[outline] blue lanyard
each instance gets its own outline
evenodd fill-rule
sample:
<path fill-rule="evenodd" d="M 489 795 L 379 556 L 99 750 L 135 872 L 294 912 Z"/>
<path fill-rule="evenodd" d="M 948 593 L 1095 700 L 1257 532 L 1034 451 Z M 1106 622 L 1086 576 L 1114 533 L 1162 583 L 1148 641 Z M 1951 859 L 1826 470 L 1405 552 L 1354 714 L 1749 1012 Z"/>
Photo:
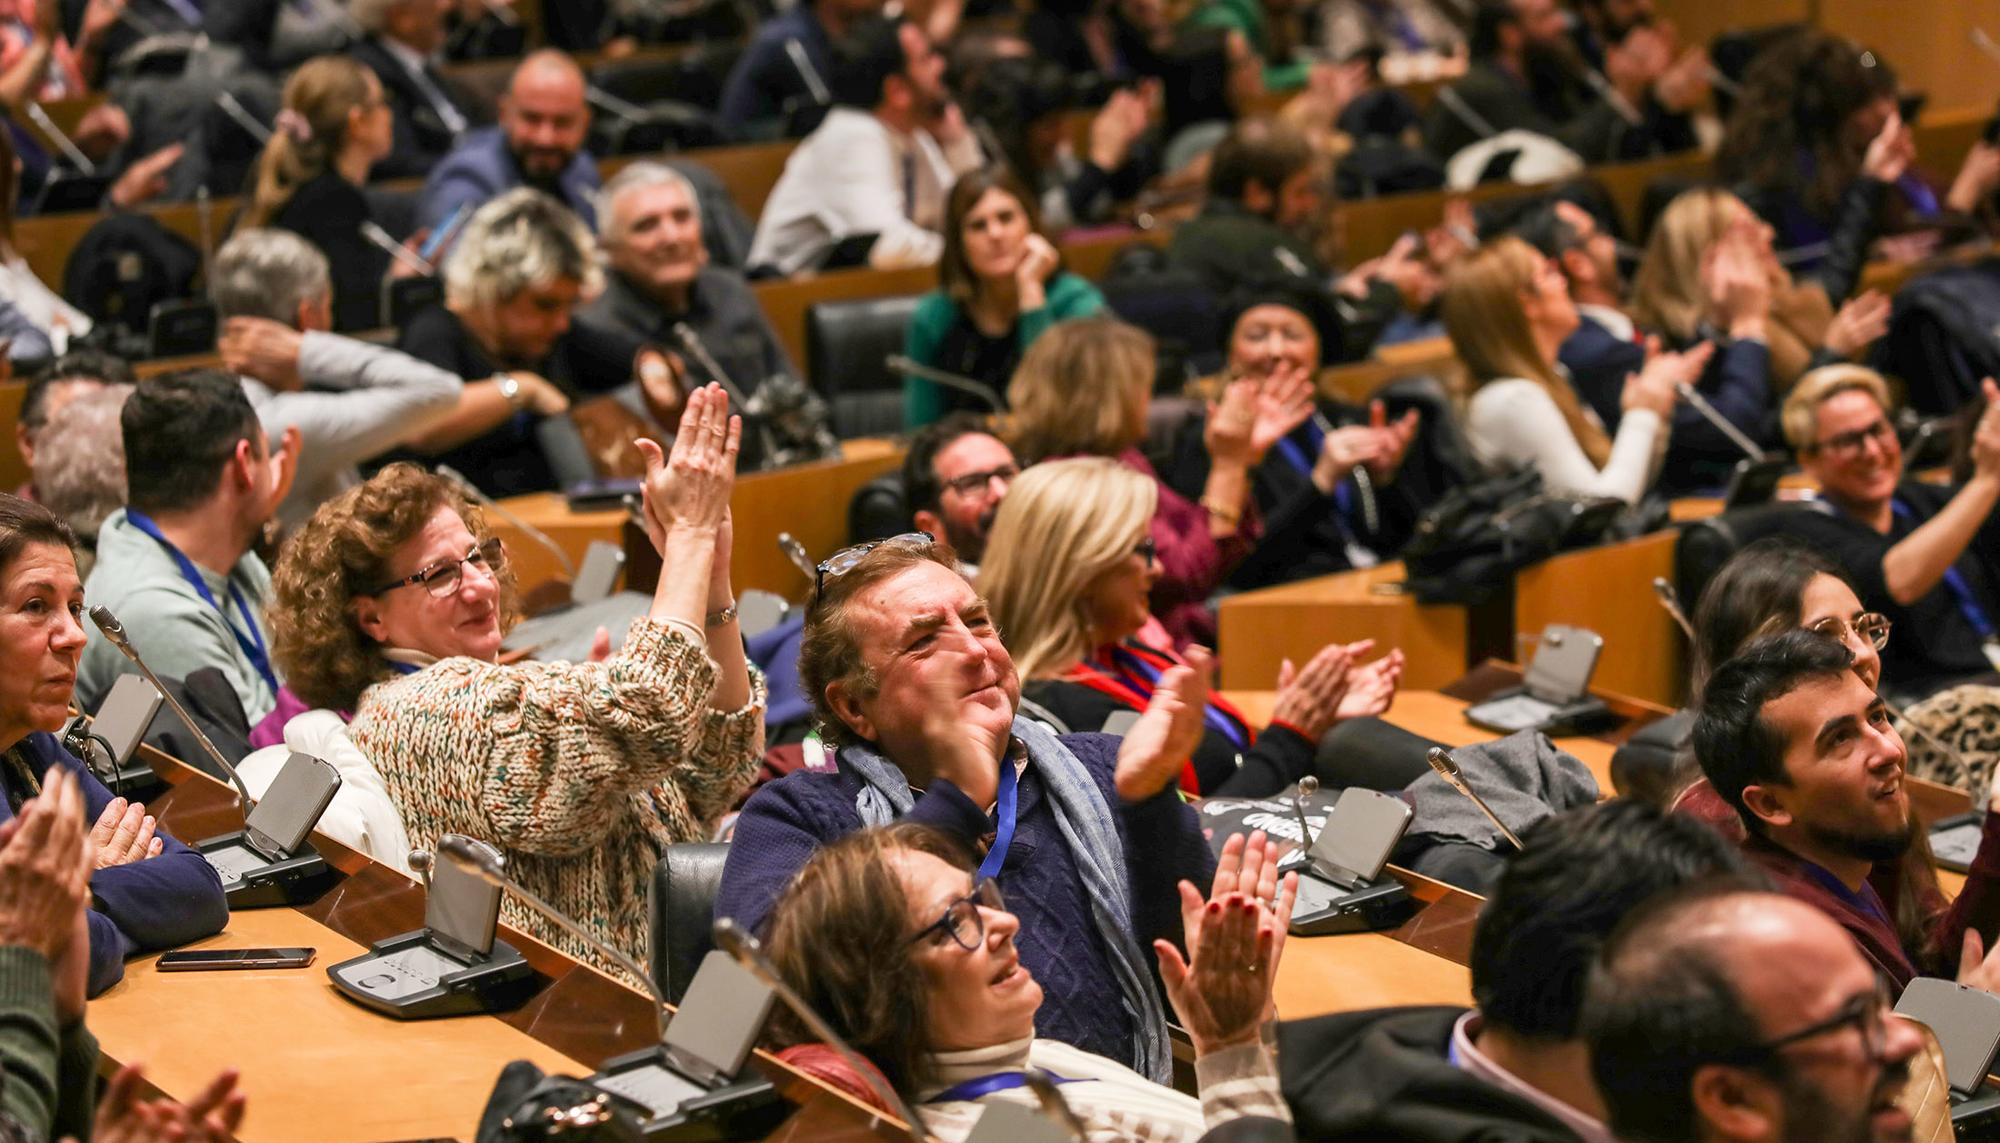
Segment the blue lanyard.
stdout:
<path fill-rule="evenodd" d="M 1276 447 L 1289 463 L 1309 479 L 1325 439 L 1325 433 L 1316 416 L 1307 420 L 1292 434 L 1280 439 Z M 1351 510 L 1353 490 L 1344 476 L 1336 485 L 1332 494 L 1336 506 L 1335 521 L 1344 536 L 1352 536 L 1347 516 Z"/>
<path fill-rule="evenodd" d="M 1954 564 L 1947 569 L 1942 580 L 1954 597 L 1963 615 L 1983 642 L 1993 642 L 2000 633 L 1978 601 L 1962 573 Z M 1915 518 L 1913 510 L 1898 498 L 1891 500 L 1892 511 L 1898 518 L 1914 523 Z"/>
<path fill-rule="evenodd" d="M 227 612 L 216 599 L 199 570 L 189 558 L 163 534 L 156 523 L 147 514 L 127 508 L 127 519 L 135 527 L 159 543 L 175 561 L 183 577 L 205 602 L 216 609 L 245 656 L 270 687 L 274 695 L 279 689 L 262 635 L 252 611 L 233 578 L 227 579 L 231 599 L 243 617 L 249 630 L 248 638 L 230 622 Z"/>
<path fill-rule="evenodd" d="M 1204 724 L 1227 737 L 1239 753 L 1249 748 L 1249 742 L 1243 728 L 1216 708 L 1212 703 L 1205 703 L 1203 712 Z M 1111 650 L 1112 659 L 1129 673 L 1135 673 L 1146 681 L 1149 696 L 1156 688 L 1162 673 L 1141 657 L 1122 647 L 1114 646 Z"/>
<path fill-rule="evenodd" d="M 925 1103 L 936 1104 L 976 1101 L 992 1093 L 1027 1086 L 1027 1074 L 1018 1070 L 981 1076 L 952 1086 L 929 1098 Z M 1084 1081 L 1065 1077 L 1044 1071 L 1044 1075 L 1051 1083 L 1059 1085 Z"/>
<path fill-rule="evenodd" d="M 1012 759 L 1003 757 L 1000 766 L 998 802 L 996 814 L 997 830 L 994 843 L 978 869 L 979 879 L 996 878 L 1003 864 L 1015 830 L 1018 793 L 1017 767 Z"/>
<path fill-rule="evenodd" d="M 390 668 L 399 674 L 407 675 L 416 673 L 421 669 L 413 664 L 391 660 L 387 661 Z"/>

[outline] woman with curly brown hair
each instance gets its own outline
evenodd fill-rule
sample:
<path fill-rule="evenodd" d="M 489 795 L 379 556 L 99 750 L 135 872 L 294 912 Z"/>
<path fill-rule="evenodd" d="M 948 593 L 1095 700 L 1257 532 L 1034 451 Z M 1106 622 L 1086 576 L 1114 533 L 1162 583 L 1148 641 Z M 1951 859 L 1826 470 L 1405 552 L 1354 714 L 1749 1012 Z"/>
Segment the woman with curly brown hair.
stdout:
<path fill-rule="evenodd" d="M 670 459 L 647 441 L 646 530 L 665 567 L 648 614 L 634 622 L 622 648 L 603 662 L 500 664 L 496 661 L 515 590 L 499 543 L 449 483 L 409 465 L 394 465 L 322 507 L 287 546 L 275 575 L 274 652 L 301 698 L 320 707 L 352 707 L 351 740 L 371 759 L 415 846 L 432 849 L 445 832 L 484 838 L 503 849 L 511 875 L 635 959 L 646 956 L 648 882 L 665 844 L 706 838 L 716 821 L 748 787 L 761 757 L 765 686 L 745 662 L 729 580 L 729 499 L 741 431 L 718 388 L 692 393 Z M 535 938 L 609 971 L 585 944 L 511 903 L 506 920 Z"/>

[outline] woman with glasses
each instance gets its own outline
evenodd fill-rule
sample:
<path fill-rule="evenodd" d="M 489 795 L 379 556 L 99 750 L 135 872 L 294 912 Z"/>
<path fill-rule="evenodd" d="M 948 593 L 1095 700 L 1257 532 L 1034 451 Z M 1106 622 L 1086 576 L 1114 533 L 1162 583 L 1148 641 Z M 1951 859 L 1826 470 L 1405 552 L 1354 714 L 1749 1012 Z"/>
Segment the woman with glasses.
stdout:
<path fill-rule="evenodd" d="M 1168 670 L 1191 662 L 1205 671 L 1210 657 L 1197 647 L 1185 659 L 1159 639 L 1147 605 L 1158 572 L 1149 525 L 1156 507 L 1154 482 L 1106 458 L 1076 458 L 1033 466 L 1017 479 L 998 513 L 978 583 L 1023 680 L 1023 696 L 1074 731 L 1093 731 L 1135 718 L 1148 707 Z M 1260 734 L 1222 694 L 1208 690 L 1202 735 L 1179 780 L 1183 792 L 1200 795 L 1263 796 L 1275 793 L 1313 770 L 1320 738 L 1343 719 L 1382 714 L 1395 694 L 1404 658 L 1398 650 L 1362 666 L 1357 659 L 1373 645 L 1365 642 L 1325 647 L 1300 670 L 1281 672 L 1271 724 Z M 1332 775 L 1320 775 L 1329 784 L 1348 784 Z"/>
<path fill-rule="evenodd" d="M 1076 1137 L 1095 1141 L 1193 1141 L 1223 1122 L 1254 1116 L 1289 1122 L 1272 1055 L 1262 1038 L 1297 875 L 1279 877 L 1262 835 L 1232 838 L 1224 850 L 1224 866 L 1240 866 L 1244 893 L 1218 876 L 1216 891 L 1205 907 L 1195 886 L 1181 882 L 1188 957 L 1167 940 L 1155 941 L 1153 952 L 1166 993 L 1193 1043 L 1199 1100 L 1147 1079 L 1116 1061 L 1035 1034 L 1043 987 L 1023 963 L 1017 940 L 1032 937 L 953 837 L 929 827 L 905 824 L 853 834 L 823 848 L 805 865 L 773 911 L 767 945 L 778 974 L 870 1060 L 943 1143 L 965 1139 L 991 1102 L 1042 1106 L 1024 1071 L 1038 1068 L 1053 1085 Z M 783 1044 L 814 1043 L 818 1038 L 785 1012 L 774 1017 L 773 1036 Z"/>
<path fill-rule="evenodd" d="M 483 516 L 450 482 L 407 464 L 396 464 L 325 505 L 286 547 L 275 575 L 274 650 L 301 699 L 322 708 L 354 711 L 349 733 L 401 816 L 410 845 L 432 850 L 445 832 L 483 838 L 502 848 L 511 875 L 636 959 L 647 956 L 647 885 L 664 845 L 707 838 L 715 823 L 747 789 L 761 757 L 764 685 L 745 663 L 729 578 L 729 499 L 741 430 L 720 390 L 711 385 L 692 394 L 669 459 L 646 441 L 650 462 L 643 495 L 646 530 L 665 568 L 646 616 L 635 620 L 620 650 L 599 662 L 499 663 L 502 635 L 515 616 L 515 581 Z M 585 944 L 509 901 L 505 920 L 536 938 L 612 973 Z"/>
<path fill-rule="evenodd" d="M 320 249 L 328 257 L 333 279 L 333 329 L 344 332 L 383 326 L 379 303 L 386 274 L 409 271 L 392 262 L 390 254 L 362 236 L 365 227 L 373 225 L 372 210 L 363 192 L 373 165 L 390 154 L 393 144 L 393 120 L 379 80 L 370 69 L 347 56 L 327 55 L 306 62 L 287 81 L 275 127 L 258 163 L 254 187 L 237 228 L 272 227 L 293 231 Z"/>

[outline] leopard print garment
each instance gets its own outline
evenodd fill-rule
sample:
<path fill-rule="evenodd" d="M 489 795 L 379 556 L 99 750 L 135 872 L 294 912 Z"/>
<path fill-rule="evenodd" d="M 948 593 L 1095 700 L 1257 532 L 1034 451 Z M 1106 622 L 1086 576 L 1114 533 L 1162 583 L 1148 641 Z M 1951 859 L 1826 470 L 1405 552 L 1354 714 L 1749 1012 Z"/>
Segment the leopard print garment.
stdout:
<path fill-rule="evenodd" d="M 1908 772 L 1917 777 L 1964 790 L 1976 799 L 1989 788 L 1996 764 L 2000 762 L 2000 687 L 1968 684 L 1950 688 L 1905 709 L 1896 725 L 1908 748 Z"/>

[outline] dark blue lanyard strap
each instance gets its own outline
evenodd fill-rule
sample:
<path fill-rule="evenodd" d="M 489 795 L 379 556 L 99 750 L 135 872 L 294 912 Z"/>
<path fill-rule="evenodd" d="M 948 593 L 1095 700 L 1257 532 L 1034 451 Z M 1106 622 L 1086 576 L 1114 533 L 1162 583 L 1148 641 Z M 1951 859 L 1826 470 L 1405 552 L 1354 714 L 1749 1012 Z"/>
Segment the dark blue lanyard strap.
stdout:
<path fill-rule="evenodd" d="M 1317 458 L 1322 448 L 1326 435 L 1316 416 L 1305 421 L 1299 429 L 1279 440 L 1277 447 L 1280 453 L 1295 469 L 1310 479 Z M 1332 494 L 1336 509 L 1334 520 L 1344 535 L 1352 534 L 1347 518 L 1352 506 L 1353 490 L 1347 479 L 1343 478 L 1336 484 Z"/>
<path fill-rule="evenodd" d="M 935 1104 L 976 1101 L 996 1092 L 1022 1087 L 1028 1084 L 1027 1073 L 1020 1071 L 1010 1071 L 981 1076 L 952 1086 L 927 1099 L 926 1103 Z M 1085 1081 L 1080 1079 L 1063 1077 L 1043 1070 L 1042 1075 L 1052 1083 L 1058 1085 Z"/>
<path fill-rule="evenodd" d="M 1146 682 L 1146 692 L 1149 697 L 1156 689 L 1163 672 L 1141 656 L 1124 647 L 1113 646 L 1111 653 L 1114 663 L 1129 675 L 1135 674 Z M 1249 748 L 1250 742 L 1246 729 L 1210 703 L 1205 703 L 1203 710 L 1204 724 L 1227 737 L 1239 753 Z"/>
<path fill-rule="evenodd" d="M 979 879 L 991 879 L 997 877 L 1003 865 L 1015 831 L 1018 794 L 1018 768 L 1012 758 L 1002 758 L 1000 768 L 995 841 L 978 869 Z"/>
<path fill-rule="evenodd" d="M 175 561 L 182 576 L 206 603 L 216 609 L 245 656 L 270 687 L 274 694 L 280 689 L 271 665 L 264 639 L 253 612 L 233 578 L 226 578 L 230 596 L 248 628 L 248 637 L 230 621 L 227 610 L 218 602 L 196 565 L 174 544 L 165 536 L 156 523 L 147 514 L 128 509 L 127 518 L 131 524 L 160 544 Z"/>
<path fill-rule="evenodd" d="M 1990 642 L 2000 637 L 2000 632 L 1979 602 L 1963 574 L 1954 563 L 1944 573 L 1943 582 L 1955 599 L 1961 612 L 1983 642 Z M 1914 511 L 1898 497 L 1891 502 L 1893 512 L 1897 517 L 1915 523 Z"/>

